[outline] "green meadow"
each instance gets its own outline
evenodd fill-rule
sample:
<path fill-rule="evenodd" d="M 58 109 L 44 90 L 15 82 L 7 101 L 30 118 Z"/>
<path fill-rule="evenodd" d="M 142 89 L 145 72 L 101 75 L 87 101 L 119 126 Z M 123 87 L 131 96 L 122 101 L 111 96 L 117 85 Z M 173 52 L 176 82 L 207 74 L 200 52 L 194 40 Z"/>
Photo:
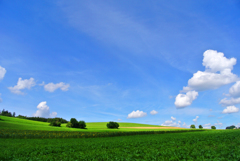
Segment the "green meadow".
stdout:
<path fill-rule="evenodd" d="M 0 116 L 1 119 L 2 117 L 2 120 L 0 120 L 0 129 L 4 129 L 21 130 L 34 130 L 53 131 L 72 131 L 91 132 L 99 132 L 118 131 L 149 131 L 149 129 L 139 129 L 123 128 L 126 127 L 163 127 L 161 126 L 144 124 L 130 123 L 119 123 L 119 129 L 108 129 L 106 125 L 107 125 L 107 122 L 94 122 L 86 123 L 86 129 L 72 128 L 70 128 L 66 127 L 66 124 L 61 124 L 61 127 L 57 127 L 49 126 L 50 123 L 37 121 L 30 120 L 12 117 L 2 116 Z M 151 129 L 151 131 L 158 131 L 162 129 L 160 129 Z"/>
<path fill-rule="evenodd" d="M 130 123 L 118 123 L 123 128 L 115 129 L 107 129 L 106 122 L 93 122 L 87 123 L 87 129 L 69 128 L 64 124 L 60 127 L 55 127 L 49 126 L 49 123 L 43 122 L 4 116 L 0 116 L 0 161 L 10 160 L 13 161 L 23 161 L 28 160 L 35 161 L 42 160 L 47 161 L 62 160 L 66 161 L 87 160 L 109 161 L 114 160 L 126 161 L 145 160 L 197 160 L 218 160 L 222 161 L 229 160 L 240 160 L 240 130 L 226 130 L 172 129 L 146 129 L 124 128 L 125 127 L 161 127 L 154 125 Z"/>

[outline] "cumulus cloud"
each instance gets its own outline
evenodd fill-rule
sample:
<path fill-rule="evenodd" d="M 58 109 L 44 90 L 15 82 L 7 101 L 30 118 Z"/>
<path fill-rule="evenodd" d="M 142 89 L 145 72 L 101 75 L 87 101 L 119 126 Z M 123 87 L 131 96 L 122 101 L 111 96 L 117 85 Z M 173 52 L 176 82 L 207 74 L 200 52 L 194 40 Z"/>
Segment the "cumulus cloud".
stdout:
<path fill-rule="evenodd" d="M 229 89 L 229 93 L 228 95 L 232 97 L 229 99 L 225 98 L 220 101 L 220 104 L 223 106 L 229 106 L 233 105 L 240 104 L 240 81 L 238 81 Z"/>
<path fill-rule="evenodd" d="M 207 71 L 213 72 L 224 71 L 225 69 L 229 69 L 232 70 L 234 65 L 236 64 L 236 59 L 234 58 L 226 59 L 228 58 L 224 57 L 224 53 L 215 51 L 216 50 L 208 50 L 204 52 L 203 56 L 204 56 L 202 65 L 205 66 Z"/>
<path fill-rule="evenodd" d="M 181 121 L 178 121 L 179 124 L 181 124 Z"/>
<path fill-rule="evenodd" d="M 154 115 L 158 113 L 157 111 L 153 110 L 149 113 L 152 115 Z"/>
<path fill-rule="evenodd" d="M 148 114 L 142 111 L 136 110 L 138 111 L 132 111 L 130 114 L 129 113 L 127 118 L 138 118 L 143 117 L 147 115 Z"/>
<path fill-rule="evenodd" d="M 70 86 L 69 84 L 66 84 L 62 82 L 56 84 L 52 83 L 49 83 L 45 85 L 44 86 L 45 91 L 52 92 L 53 92 L 59 88 L 63 91 L 67 91 Z"/>
<path fill-rule="evenodd" d="M 12 93 L 19 94 L 25 94 L 19 90 L 27 89 L 25 88 L 30 89 L 32 89 L 30 88 L 36 85 L 36 84 L 34 80 L 34 78 L 33 78 L 22 80 L 22 78 L 19 78 L 17 83 L 18 84 L 13 87 L 8 87 L 8 88 Z"/>
<path fill-rule="evenodd" d="M 0 79 L 1 81 L 4 77 L 6 73 L 6 69 L 0 66 Z"/>
<path fill-rule="evenodd" d="M 199 117 L 200 116 L 196 116 L 196 118 L 192 120 L 195 122 L 196 123 Z"/>
<path fill-rule="evenodd" d="M 233 97 L 240 97 L 240 81 L 237 81 L 229 90 L 229 94 Z"/>
<path fill-rule="evenodd" d="M 233 98 L 229 99 L 225 98 L 220 101 L 220 104 L 223 106 L 229 106 L 233 105 L 240 104 L 240 97 L 238 98 Z"/>
<path fill-rule="evenodd" d="M 238 79 L 237 75 L 233 74 L 230 69 L 227 69 L 223 71 L 220 71 L 219 75 L 218 73 L 214 73 L 203 71 L 205 72 L 199 71 L 193 75 L 193 76 L 188 82 L 188 87 L 184 87 L 183 90 L 184 91 L 194 90 L 201 91 L 212 89 L 216 89 L 224 85 L 225 85 L 229 84 L 238 80 Z"/>
<path fill-rule="evenodd" d="M 234 106 L 229 106 L 225 108 L 222 113 L 228 114 L 233 113 L 235 113 L 239 112 L 239 108 L 238 108 Z"/>
<path fill-rule="evenodd" d="M 176 119 L 176 117 L 175 119 L 172 115 L 171 118 L 174 122 Z"/>
<path fill-rule="evenodd" d="M 231 71 L 236 63 L 236 59 L 234 58 L 227 59 L 224 55 L 223 53 L 215 51 L 216 50 L 208 50 L 204 52 L 203 56 L 204 56 L 202 65 L 205 66 L 205 71 L 199 71 L 195 73 L 191 79 L 189 79 L 187 87 L 184 87 L 184 90 L 194 90 L 201 91 L 211 89 L 216 89 L 224 85 L 237 81 L 238 79 L 237 75 L 233 74 Z"/>
<path fill-rule="evenodd" d="M 235 58 L 231 58 L 229 59 L 225 57 L 223 53 L 215 51 L 216 50 L 208 50 L 204 52 L 203 57 L 203 61 L 202 65 L 205 66 L 205 71 L 198 71 L 192 75 L 194 76 L 188 80 L 188 85 L 185 87 L 183 87 L 183 92 L 194 91 L 202 91 L 212 89 L 216 89 L 224 85 L 226 85 L 235 82 L 239 80 L 238 76 L 232 73 L 233 66 L 237 63 Z M 191 105 L 191 104 L 193 100 L 191 100 L 181 106 L 180 107 L 185 107 Z M 176 100 L 182 97 L 179 96 L 183 96 L 187 97 L 183 94 L 179 94 L 178 96 L 177 94 Z M 175 101 L 176 108 L 177 107 L 179 107 L 176 103 Z M 187 101 L 183 101 L 181 102 L 185 102 Z"/>
<path fill-rule="evenodd" d="M 192 104 L 192 101 L 196 99 L 198 95 L 198 92 L 194 91 L 190 91 L 185 94 L 178 94 L 175 100 L 175 106 L 178 108 L 182 108 L 188 106 Z"/>
<path fill-rule="evenodd" d="M 50 115 L 50 110 L 48 105 L 47 107 L 47 103 L 48 102 L 44 101 L 40 103 L 39 103 L 37 107 L 39 109 L 36 111 L 37 112 L 32 115 L 35 117 L 43 117 L 47 118 L 51 117 L 55 117 L 57 116 L 57 112 L 52 112 Z"/>

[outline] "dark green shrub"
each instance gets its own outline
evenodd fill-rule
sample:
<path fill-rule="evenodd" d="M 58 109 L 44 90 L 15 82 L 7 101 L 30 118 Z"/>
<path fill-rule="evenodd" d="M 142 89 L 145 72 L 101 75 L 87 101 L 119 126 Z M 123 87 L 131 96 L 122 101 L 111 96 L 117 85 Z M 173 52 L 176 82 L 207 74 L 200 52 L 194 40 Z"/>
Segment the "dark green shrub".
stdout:
<path fill-rule="evenodd" d="M 202 125 L 199 125 L 199 129 L 202 129 L 203 128 Z"/>
<path fill-rule="evenodd" d="M 70 122 L 68 122 L 66 126 L 67 127 L 72 127 L 72 123 Z"/>
<path fill-rule="evenodd" d="M 116 122 L 109 121 L 111 122 L 107 123 L 107 127 L 110 128 L 118 128 L 119 126 L 120 125 Z"/>
<path fill-rule="evenodd" d="M 79 128 L 79 124 L 77 120 L 75 118 L 71 118 L 70 122 L 72 123 L 72 127 L 75 128 Z"/>
<path fill-rule="evenodd" d="M 216 127 L 215 126 L 211 126 L 211 129 L 216 129 Z"/>
<path fill-rule="evenodd" d="M 193 124 L 189 127 L 195 129 L 195 125 Z"/>
<path fill-rule="evenodd" d="M 233 125 L 231 126 L 226 127 L 226 129 L 232 129 L 237 128 Z"/>
<path fill-rule="evenodd" d="M 56 126 L 61 127 L 61 123 L 56 120 L 53 120 L 50 124 L 50 126 Z"/>
<path fill-rule="evenodd" d="M 85 121 L 79 121 L 79 128 L 80 128 L 84 129 L 86 126 L 86 125 Z"/>

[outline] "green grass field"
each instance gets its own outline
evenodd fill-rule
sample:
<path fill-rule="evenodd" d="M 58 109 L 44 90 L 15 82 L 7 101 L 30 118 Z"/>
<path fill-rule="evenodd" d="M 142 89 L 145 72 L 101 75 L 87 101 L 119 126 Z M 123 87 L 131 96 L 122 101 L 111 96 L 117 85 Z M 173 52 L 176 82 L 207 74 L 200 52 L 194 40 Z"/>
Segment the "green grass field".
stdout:
<path fill-rule="evenodd" d="M 119 123 L 119 129 L 108 129 L 106 126 L 107 122 L 96 122 L 86 123 L 86 129 L 70 128 L 66 127 L 66 124 L 62 124 L 61 127 L 57 127 L 49 126 L 49 123 L 45 122 L 35 121 L 24 119 L 17 118 L 4 116 L 0 116 L 2 120 L 0 120 L 0 129 L 4 129 L 21 130 L 35 130 L 54 131 L 72 131 L 91 132 L 98 132 L 117 131 L 149 131 L 149 129 L 139 129 L 123 128 L 126 127 L 163 127 L 161 126 L 144 124 L 130 123 Z M 151 129 L 151 131 L 157 130 L 158 131 L 162 129 Z"/>
<path fill-rule="evenodd" d="M 175 161 L 180 160 L 208 161 L 212 160 L 223 161 L 233 160 L 240 161 L 240 130 L 210 130 L 206 131 L 185 133 L 154 134 L 142 135 L 126 136 L 110 137 L 90 138 L 46 139 L 8 139 L 0 138 L 1 147 L 0 148 L 0 160 L 6 160 L 21 161 L 30 160 L 34 161 L 41 160 L 47 161 L 58 160 L 70 161 L 81 160 L 95 160 L 102 161 L 119 160 L 123 161 L 148 160 L 157 160 L 166 161 L 171 160 Z"/>
<path fill-rule="evenodd" d="M 49 161 L 54 160 L 64 160 L 68 161 L 75 160 L 98 160 L 102 161 L 113 160 L 164 160 L 210 160 L 240 160 L 240 130 L 200 130 L 202 131 L 187 129 L 174 130 L 160 129 L 137 129 L 131 128 L 107 129 L 106 122 L 97 122 L 87 123 L 87 129 L 67 128 L 65 123 L 60 127 L 51 127 L 48 123 L 16 118 L 12 117 L 0 116 L 0 147 L 0 161 L 11 160 L 21 161 L 30 160 L 34 161 L 39 160 Z M 161 127 L 154 125 L 129 123 L 120 123 L 120 127 Z"/>

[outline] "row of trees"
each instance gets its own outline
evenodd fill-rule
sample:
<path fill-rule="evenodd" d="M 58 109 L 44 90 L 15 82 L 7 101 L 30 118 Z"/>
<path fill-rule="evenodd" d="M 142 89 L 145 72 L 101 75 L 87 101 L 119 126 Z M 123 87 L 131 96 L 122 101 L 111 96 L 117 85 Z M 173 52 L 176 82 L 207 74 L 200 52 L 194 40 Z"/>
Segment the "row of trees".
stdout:
<path fill-rule="evenodd" d="M 66 119 L 55 117 L 57 118 L 51 118 L 35 117 L 29 117 L 21 115 L 18 115 L 17 118 L 19 118 L 31 120 L 45 122 L 49 122 L 50 124 L 48 125 L 53 126 L 61 127 L 62 122 L 63 123 L 67 123 L 66 127 L 73 128 L 80 128 L 84 129 L 86 128 L 86 124 L 85 121 L 77 121 L 77 119 L 73 118 L 70 119 L 70 121 L 67 121 Z M 4 116 L 15 117 L 16 113 L 14 112 L 12 113 L 8 111 L 3 109 L 2 112 L 0 109 L 0 115 Z M 110 121 L 107 125 L 108 128 L 118 128 L 119 126 L 120 125 L 116 122 L 114 122 Z"/>
<path fill-rule="evenodd" d="M 0 113 L 2 116 L 15 117 L 16 113 L 14 112 L 12 113 L 7 110 L 5 112 L 4 108 L 1 112 L 0 110 Z"/>
<path fill-rule="evenodd" d="M 25 119 L 31 120 L 44 122 L 48 122 L 50 123 L 56 121 L 62 123 L 67 123 L 69 122 L 65 119 L 56 117 L 57 118 L 51 118 L 35 117 L 29 117 L 21 115 L 15 116 L 17 114 L 14 112 L 12 113 L 7 110 L 2 109 L 4 110 L 0 111 L 0 115 L 5 116 L 11 117 L 15 117 Z"/>
<path fill-rule="evenodd" d="M 233 125 L 231 126 L 226 127 L 226 129 L 240 129 L 240 127 L 237 128 L 237 127 Z"/>
<path fill-rule="evenodd" d="M 85 121 L 79 121 L 78 123 L 77 119 L 73 118 L 72 119 L 71 117 L 70 122 L 67 123 L 66 127 L 76 128 L 80 128 L 85 129 L 86 128 L 86 124 Z"/>
<path fill-rule="evenodd" d="M 195 129 L 196 128 L 194 124 L 193 123 L 190 127 L 190 128 Z M 204 127 L 201 125 L 199 125 L 199 129 L 202 129 Z M 211 129 L 216 129 L 216 127 L 215 126 L 211 126 Z"/>

